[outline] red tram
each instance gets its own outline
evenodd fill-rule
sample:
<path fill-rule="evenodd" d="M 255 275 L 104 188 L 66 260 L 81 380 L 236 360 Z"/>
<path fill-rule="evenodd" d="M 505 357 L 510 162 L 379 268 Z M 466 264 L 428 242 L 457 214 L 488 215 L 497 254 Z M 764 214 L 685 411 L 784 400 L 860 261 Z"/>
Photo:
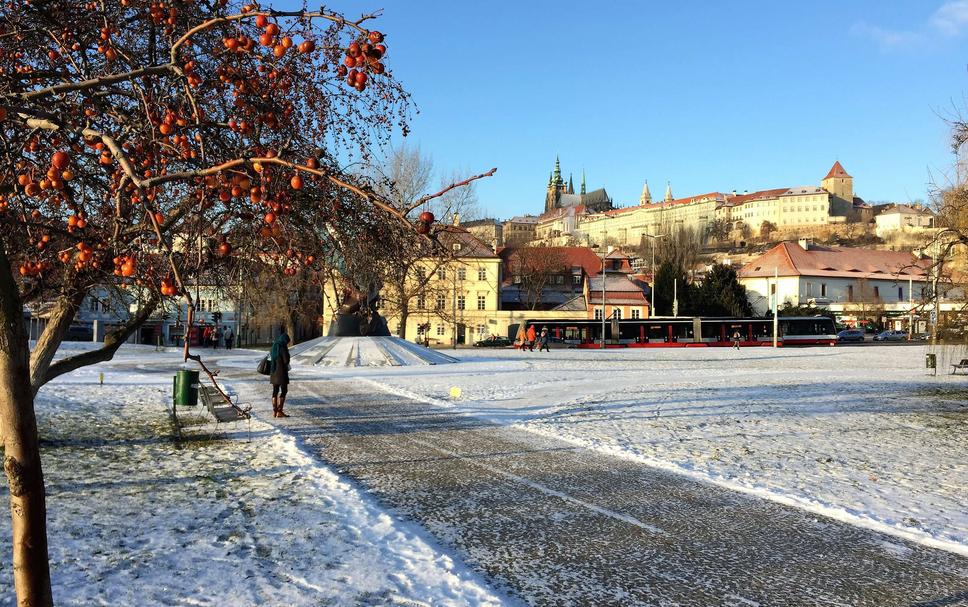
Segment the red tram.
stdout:
<path fill-rule="evenodd" d="M 773 318 L 663 318 L 643 319 L 610 319 L 605 322 L 605 345 L 612 348 L 627 347 L 697 347 L 732 346 L 735 333 L 740 335 L 740 346 L 773 345 Z M 779 317 L 778 323 L 777 345 L 837 345 L 836 330 L 832 319 L 821 316 L 808 317 Z M 553 340 L 581 348 L 600 348 L 601 342 L 602 320 L 530 319 L 524 322 L 539 329 L 547 327 Z M 519 325 L 509 326 L 511 340 L 515 336 Z"/>

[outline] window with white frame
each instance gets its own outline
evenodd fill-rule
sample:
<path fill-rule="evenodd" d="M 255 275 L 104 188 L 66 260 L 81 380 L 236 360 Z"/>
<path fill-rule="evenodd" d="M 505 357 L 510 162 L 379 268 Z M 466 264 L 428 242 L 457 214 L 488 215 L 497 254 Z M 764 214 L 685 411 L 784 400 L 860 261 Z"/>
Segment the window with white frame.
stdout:
<path fill-rule="evenodd" d="M 487 273 L 485 268 L 484 267 L 480 267 L 479 269 L 478 267 L 478 280 L 481 281 L 485 281 L 487 278 Z"/>
<path fill-rule="evenodd" d="M 445 297 L 443 294 L 439 294 L 436 296 L 435 307 L 436 310 L 444 310 L 446 303 Z"/>
<path fill-rule="evenodd" d="M 602 308 L 598 307 L 596 307 L 594 311 L 594 316 L 595 320 L 601 320 L 602 318 Z"/>
<path fill-rule="evenodd" d="M 460 281 L 466 280 L 466 268 L 462 267 L 457 268 L 457 279 Z"/>
<path fill-rule="evenodd" d="M 573 284 L 576 285 L 581 285 L 582 283 L 582 277 L 580 274 L 576 274 L 572 276 L 573 280 Z"/>
<path fill-rule="evenodd" d="M 417 296 L 416 304 L 416 308 L 419 309 L 425 309 L 426 307 L 426 302 L 424 293 Z"/>
<path fill-rule="evenodd" d="M 437 271 L 437 278 L 440 280 L 445 280 L 446 278 L 446 272 L 445 268 L 439 268 Z"/>
<path fill-rule="evenodd" d="M 631 310 L 631 319 L 640 319 L 641 317 L 641 313 L 639 308 L 634 308 L 632 309 Z"/>
<path fill-rule="evenodd" d="M 477 309 L 480 310 L 485 310 L 486 308 L 486 296 L 484 295 L 478 295 L 477 298 Z"/>
<path fill-rule="evenodd" d="M 436 328 L 436 335 L 441 336 L 445 335 L 445 329 L 444 325 L 440 324 L 438 324 Z"/>
<path fill-rule="evenodd" d="M 457 296 L 457 309 L 460 310 L 465 310 L 466 303 L 466 299 L 465 295 L 462 294 Z"/>
<path fill-rule="evenodd" d="M 613 317 L 616 319 L 621 319 L 622 317 L 622 309 L 617 307 L 613 309 Z"/>

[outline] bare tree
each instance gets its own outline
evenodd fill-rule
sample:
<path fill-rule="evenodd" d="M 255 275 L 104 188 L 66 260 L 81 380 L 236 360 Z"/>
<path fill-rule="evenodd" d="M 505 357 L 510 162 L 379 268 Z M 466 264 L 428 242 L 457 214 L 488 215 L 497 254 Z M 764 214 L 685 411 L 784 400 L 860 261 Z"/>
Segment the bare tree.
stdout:
<path fill-rule="evenodd" d="M 414 209 L 412 213 L 429 211 L 446 224 L 456 213 L 468 220 L 476 214 L 477 200 L 475 184 L 470 183 L 458 188 L 442 188 L 443 194 L 430 200 L 423 207 L 416 204 L 427 195 L 435 172 L 432 158 L 421 153 L 420 149 L 401 146 L 393 150 L 385 164 L 371 167 L 371 171 L 376 177 L 376 189 L 401 209 Z M 433 246 L 423 241 L 406 238 L 407 234 L 399 232 L 393 240 L 396 244 L 390 262 L 380 267 L 382 284 L 386 287 L 382 300 L 385 315 L 399 317 L 398 336 L 405 339 L 408 321 L 412 309 L 420 300 L 437 299 L 438 294 L 431 281 L 438 271 L 454 259 L 453 251 L 445 246 Z M 442 184 L 459 182 L 460 176 L 451 173 L 452 180 L 443 179 Z"/>
<path fill-rule="evenodd" d="M 533 247 L 523 246 L 513 248 L 508 257 L 508 269 L 516 283 L 519 284 L 525 296 L 525 304 L 529 309 L 534 310 L 540 305 L 544 291 L 552 282 L 554 276 L 567 272 L 566 259 L 560 248 L 539 246 Z"/>

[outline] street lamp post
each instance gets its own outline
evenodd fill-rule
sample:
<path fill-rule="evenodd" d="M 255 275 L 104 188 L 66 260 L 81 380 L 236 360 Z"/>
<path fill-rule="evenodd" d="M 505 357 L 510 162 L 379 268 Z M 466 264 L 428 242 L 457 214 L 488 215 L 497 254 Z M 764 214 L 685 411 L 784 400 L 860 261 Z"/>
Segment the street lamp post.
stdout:
<path fill-rule="evenodd" d="M 601 273 L 602 287 L 601 316 L 601 324 L 600 347 L 601 349 L 605 349 L 605 324 L 606 316 L 605 312 L 606 288 L 606 259 L 608 254 L 612 251 L 612 247 L 606 247 L 603 240 L 601 255 L 602 253 L 602 269 Z M 591 245 L 591 248 L 597 248 L 601 245 Z"/>
<path fill-rule="evenodd" d="M 600 343 L 601 341 L 601 349 L 605 349 L 605 333 L 606 287 L 606 258 L 610 247 L 606 247 L 603 251 L 602 260 L 602 310 L 601 315 L 602 319 L 601 334 Z"/>
<path fill-rule="evenodd" d="M 655 318 L 655 291 L 656 279 L 655 256 L 655 245 L 656 239 L 665 237 L 666 236 L 661 234 L 655 235 L 644 233 L 643 236 L 650 238 L 652 245 L 652 255 L 651 264 L 652 276 L 651 295 L 650 316 Z"/>

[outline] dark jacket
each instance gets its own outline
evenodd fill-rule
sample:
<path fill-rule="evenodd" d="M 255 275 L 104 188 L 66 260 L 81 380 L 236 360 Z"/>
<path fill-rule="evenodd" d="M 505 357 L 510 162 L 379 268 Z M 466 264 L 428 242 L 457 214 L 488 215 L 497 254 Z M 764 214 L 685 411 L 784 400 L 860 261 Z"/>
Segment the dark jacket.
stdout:
<path fill-rule="evenodd" d="M 272 361 L 273 369 L 270 375 L 270 383 L 274 385 L 287 385 L 289 383 L 289 372 L 290 354 L 287 345 L 280 344 L 277 359 Z"/>

